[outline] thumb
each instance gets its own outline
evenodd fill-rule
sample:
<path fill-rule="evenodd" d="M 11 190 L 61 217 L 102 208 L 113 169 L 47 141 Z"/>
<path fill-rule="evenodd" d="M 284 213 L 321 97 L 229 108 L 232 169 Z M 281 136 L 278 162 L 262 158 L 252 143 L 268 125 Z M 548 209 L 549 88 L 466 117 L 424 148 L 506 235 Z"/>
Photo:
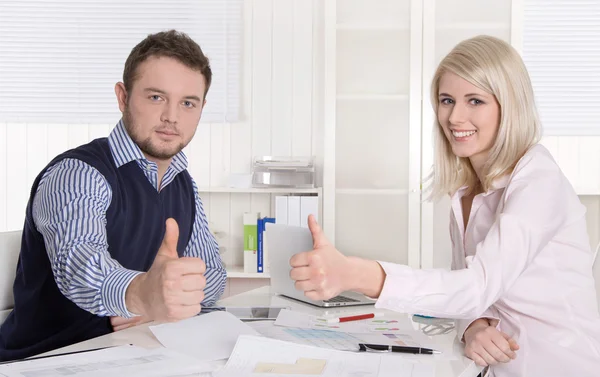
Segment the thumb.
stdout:
<path fill-rule="evenodd" d="M 312 214 L 308 218 L 308 225 L 312 235 L 313 239 L 313 247 L 316 249 L 320 247 L 329 245 L 329 242 L 321 228 Z"/>
<path fill-rule="evenodd" d="M 520 348 L 516 341 L 508 335 L 502 332 L 501 331 L 502 336 L 507 340 L 511 349 L 511 350 L 515 351 L 519 349 Z"/>
<path fill-rule="evenodd" d="M 179 230 L 177 222 L 172 218 L 166 219 L 166 227 L 164 237 L 161 246 L 159 250 L 159 254 L 172 258 L 178 258 L 177 250 L 177 246 L 179 234 Z"/>

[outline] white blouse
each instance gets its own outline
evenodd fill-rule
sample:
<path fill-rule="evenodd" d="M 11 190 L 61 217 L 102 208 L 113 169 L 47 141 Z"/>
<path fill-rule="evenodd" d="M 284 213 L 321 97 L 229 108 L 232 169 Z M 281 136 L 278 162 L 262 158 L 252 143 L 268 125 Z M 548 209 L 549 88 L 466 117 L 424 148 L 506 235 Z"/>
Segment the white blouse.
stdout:
<path fill-rule="evenodd" d="M 521 158 L 511 175 L 498 180 L 490 191 L 475 196 L 466 231 L 464 231 L 461 200 L 467 188 L 461 188 L 452 198 L 450 229 L 453 249 L 452 271 L 439 269 L 431 270 L 416 270 L 403 265 L 380 262 L 387 275 L 382 292 L 375 307 L 404 312 L 457 319 L 457 329 L 461 338 L 467 326 L 477 318 L 486 317 L 499 319 L 499 329 L 515 339 L 520 347 L 515 360 L 491 368 L 491 375 L 496 377 L 523 376 L 579 376 L 600 376 L 600 318 L 592 270 L 593 257 L 586 228 L 585 208 L 546 148 L 536 144 Z"/>

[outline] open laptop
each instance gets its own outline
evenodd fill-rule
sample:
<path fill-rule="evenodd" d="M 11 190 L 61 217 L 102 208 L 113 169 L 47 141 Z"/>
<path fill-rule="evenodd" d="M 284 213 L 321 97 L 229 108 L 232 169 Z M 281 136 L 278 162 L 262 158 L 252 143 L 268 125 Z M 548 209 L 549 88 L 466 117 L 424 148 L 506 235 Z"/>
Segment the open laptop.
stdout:
<path fill-rule="evenodd" d="M 271 290 L 281 295 L 317 306 L 322 307 L 352 306 L 355 305 L 373 305 L 374 301 L 361 294 L 353 292 L 345 292 L 328 300 L 312 300 L 304 296 L 304 292 L 297 290 L 294 285 L 294 281 L 289 276 L 291 269 L 289 262 L 293 255 L 305 251 L 309 251 L 313 249 L 313 243 L 312 236 L 308 228 L 267 223 L 265 241 L 268 252 L 267 258 L 270 266 L 271 284 Z"/>

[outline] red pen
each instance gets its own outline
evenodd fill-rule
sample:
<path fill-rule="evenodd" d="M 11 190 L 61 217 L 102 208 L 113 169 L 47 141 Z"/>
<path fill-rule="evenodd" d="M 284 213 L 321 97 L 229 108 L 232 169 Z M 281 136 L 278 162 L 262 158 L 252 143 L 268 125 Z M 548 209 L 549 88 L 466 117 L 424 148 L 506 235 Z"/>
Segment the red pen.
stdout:
<path fill-rule="evenodd" d="M 367 313 L 369 314 L 364 314 L 351 316 L 335 318 L 327 319 L 327 323 L 338 323 L 345 322 L 354 321 L 379 317 L 383 316 L 383 313 Z"/>

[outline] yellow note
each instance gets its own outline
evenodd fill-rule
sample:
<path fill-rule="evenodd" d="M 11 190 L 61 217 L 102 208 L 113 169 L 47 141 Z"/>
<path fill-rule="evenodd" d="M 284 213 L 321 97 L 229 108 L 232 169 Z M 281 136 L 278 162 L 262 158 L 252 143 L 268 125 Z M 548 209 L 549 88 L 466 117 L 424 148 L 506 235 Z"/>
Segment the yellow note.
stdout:
<path fill-rule="evenodd" d="M 253 373 L 278 374 L 294 374 L 317 375 L 322 375 L 326 365 L 326 360 L 301 358 L 296 361 L 296 364 L 272 363 L 259 362 L 253 371 Z"/>

